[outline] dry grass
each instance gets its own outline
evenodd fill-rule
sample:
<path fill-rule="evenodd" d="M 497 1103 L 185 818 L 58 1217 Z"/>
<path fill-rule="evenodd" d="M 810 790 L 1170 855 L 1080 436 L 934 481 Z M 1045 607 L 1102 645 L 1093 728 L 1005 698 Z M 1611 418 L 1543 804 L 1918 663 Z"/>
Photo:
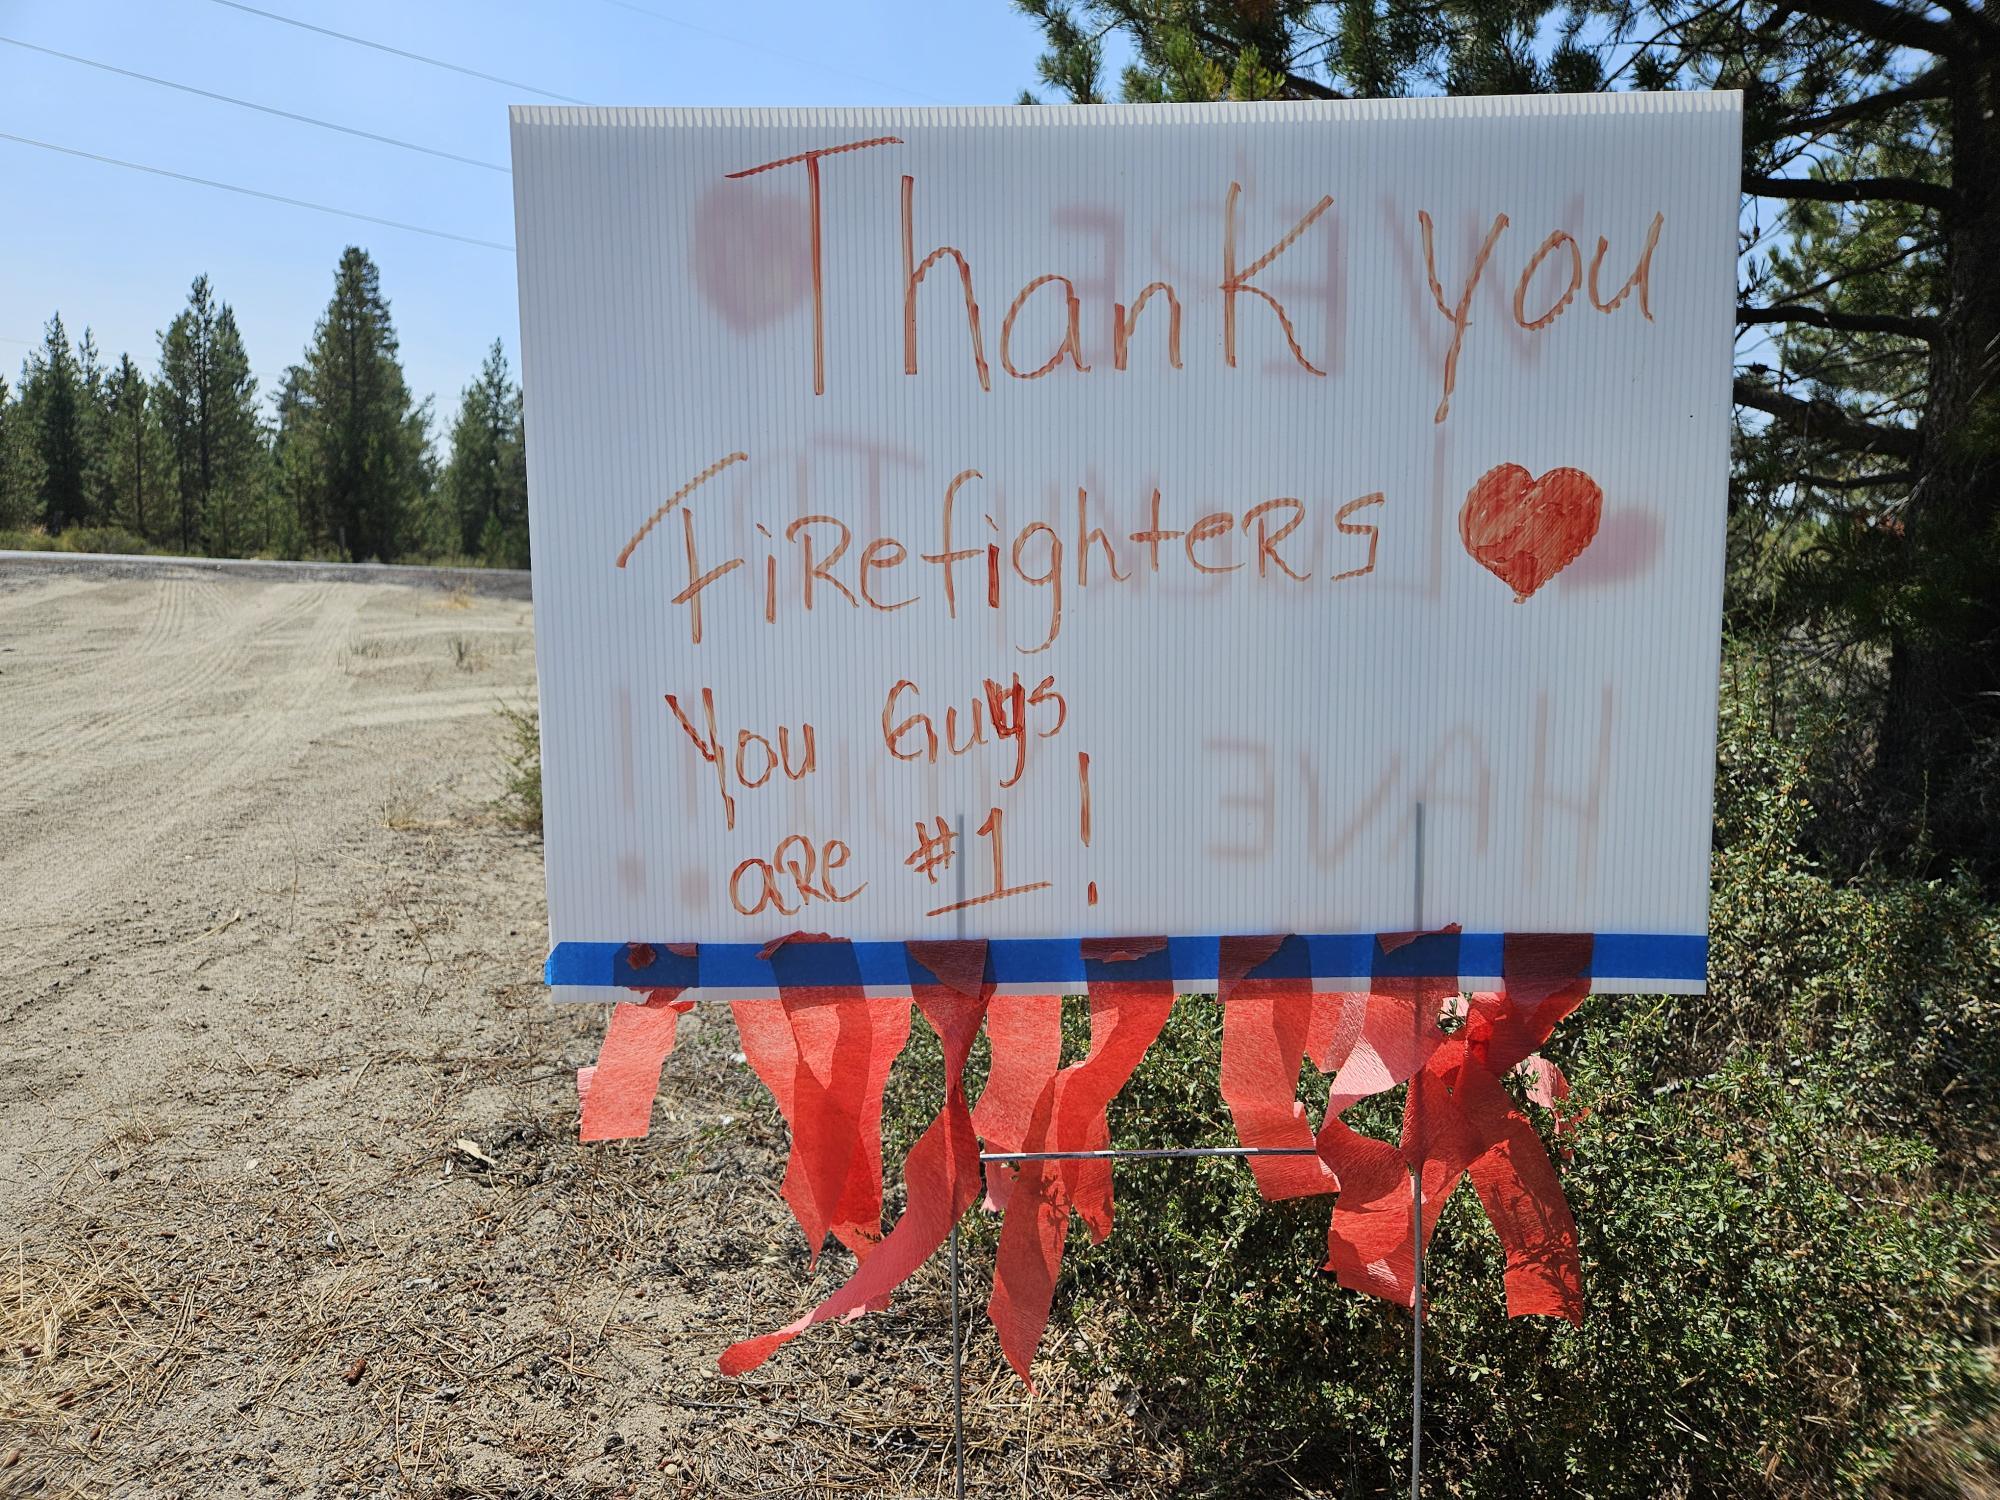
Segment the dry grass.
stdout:
<path fill-rule="evenodd" d="M 86 1457 L 127 1406 L 153 1399 L 173 1377 L 176 1350 L 188 1333 L 193 1296 L 150 1281 L 146 1268 L 117 1253 L 97 1254 L 86 1246 L 54 1259 L 31 1259 L 21 1241 L 1 1285 L 0 1334 L 7 1356 L 0 1374 L 0 1442 L 33 1469 L 66 1458 Z"/>
<path fill-rule="evenodd" d="M 728 1057 L 736 1038 L 720 1017 L 690 1026 L 650 1141 L 588 1149 L 574 1142 L 566 1069 L 594 1047 L 598 1016 L 549 1008 L 529 984 L 493 996 L 516 1041 L 490 1053 L 382 1039 L 359 1054 L 241 1056 L 185 1095 L 173 1116 L 121 1127 L 93 1142 L 15 1250 L 7 1294 L 0 1450 L 20 1449 L 0 1493 L 63 1495 L 295 1493 L 444 1496 L 888 1496 L 948 1494 L 951 1438 L 947 1293 L 941 1264 L 928 1265 L 886 1314 L 814 1331 L 747 1380 L 722 1379 L 712 1362 L 731 1339 L 783 1322 L 846 1274 L 836 1253 L 815 1273 L 775 1191 L 782 1171 L 782 1129 L 748 1074 Z M 983 1317 L 979 1267 L 967 1265 L 967 1435 L 972 1494 L 1102 1495 L 1160 1493 L 1171 1476 L 1108 1393 L 1080 1387 L 1053 1361 L 1033 1395 L 1005 1369 Z M 351 1132 L 311 1137 L 283 1128 L 303 1097 L 341 1103 Z"/>
<path fill-rule="evenodd" d="M 454 635 L 448 638 L 448 644 L 454 668 L 459 671 L 469 673 L 483 671 L 491 665 L 491 651 L 488 646 L 471 637 L 460 635 Z"/>

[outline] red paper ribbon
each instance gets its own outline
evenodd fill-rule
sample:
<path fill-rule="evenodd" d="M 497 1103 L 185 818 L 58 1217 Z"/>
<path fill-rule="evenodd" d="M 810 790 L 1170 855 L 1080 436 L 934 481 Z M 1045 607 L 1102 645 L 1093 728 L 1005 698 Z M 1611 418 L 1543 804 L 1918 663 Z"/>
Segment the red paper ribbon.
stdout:
<path fill-rule="evenodd" d="M 1542 1313 L 1582 1321 L 1581 1279 L 1575 1223 L 1540 1139 L 1498 1080 L 1529 1057 L 1588 993 L 1591 938 L 1559 936 L 1504 940 L 1502 993 L 1474 995 L 1461 1031 L 1435 1045 L 1411 1079 L 1400 1145 L 1360 1137 L 1340 1119 L 1344 1063 L 1319 1140 L 1321 1157 L 1342 1181 L 1330 1226 L 1328 1266 L 1344 1285 L 1409 1306 L 1415 1298 L 1409 1173 L 1420 1173 L 1423 1195 L 1422 1239 L 1426 1244 L 1451 1191 L 1468 1174 L 1504 1249 L 1509 1316 Z M 1376 979 L 1377 989 L 1389 989 L 1399 1010 L 1409 1002 L 1410 1058 L 1424 1051 L 1439 1008 L 1456 987 L 1456 976 Z"/>
<path fill-rule="evenodd" d="M 859 989 L 792 988 L 775 1000 L 743 1000 L 732 1004 L 746 1061 L 771 1093 L 790 1131 L 791 1143 L 782 1192 L 806 1238 L 815 1264 L 829 1233 L 858 1256 L 865 1256 L 881 1237 L 882 1173 L 880 1118 L 888 1075 L 908 1039 L 910 1004 L 903 999 L 868 999 Z"/>
<path fill-rule="evenodd" d="M 1284 937 L 1223 937 L 1217 997 L 1223 1008 L 1220 1088 L 1243 1146 L 1257 1149 L 1314 1147 L 1314 1133 L 1297 1093 L 1301 1064 L 1309 1053 L 1324 1071 L 1335 1027 L 1348 996 L 1314 993 L 1310 978 L 1252 979 L 1251 972 L 1279 949 Z M 1335 1191 L 1334 1173 L 1317 1156 L 1253 1157 L 1247 1159 L 1262 1197 L 1275 1201 Z"/>
<path fill-rule="evenodd" d="M 579 1137 L 583 1142 L 638 1138 L 647 1134 L 665 1060 L 674 1047 L 679 1016 L 692 1008 L 693 1002 L 679 1000 L 680 988 L 646 990 L 644 1002 L 615 1004 L 596 1066 L 578 1069 L 577 1082 L 581 1115 Z"/>
<path fill-rule="evenodd" d="M 1457 998 L 1457 974 L 1409 975 L 1411 933 L 1380 938 L 1377 973 L 1367 994 L 1314 994 L 1309 979 L 1256 977 L 1285 938 L 1225 938 L 1221 949 L 1222 1091 L 1246 1146 L 1316 1146 L 1315 1158 L 1251 1158 L 1261 1192 L 1272 1199 L 1335 1191 L 1327 1265 L 1344 1285 L 1408 1305 L 1414 1300 L 1409 1173 L 1422 1175 L 1425 1242 L 1458 1182 L 1468 1177 L 1504 1248 L 1508 1313 L 1582 1317 L 1576 1226 L 1536 1131 L 1500 1082 L 1512 1070 L 1527 1078 L 1529 1101 L 1555 1111 L 1558 1138 L 1582 1117 L 1562 1114 L 1568 1080 L 1536 1050 L 1587 994 L 1592 939 L 1552 934 L 1504 939 L 1502 992 L 1473 996 L 1454 1035 L 1439 1030 L 1439 1012 Z M 983 942 L 909 944 L 915 1004 L 945 1045 L 946 1100 L 905 1161 L 907 1210 L 883 1239 L 880 1117 L 888 1074 L 909 1036 L 909 1002 L 868 998 L 858 984 L 781 986 L 778 998 L 734 1003 L 746 1059 L 771 1092 L 792 1133 L 783 1193 L 817 1258 L 829 1233 L 863 1262 L 844 1286 L 787 1328 L 734 1345 L 721 1360 L 726 1373 L 743 1374 L 814 1323 L 877 1309 L 940 1246 L 979 1190 L 979 1151 L 1098 1151 L 1109 1145 L 1108 1108 L 1162 1029 L 1176 997 L 1169 977 L 1113 978 L 1127 962 L 1142 973 L 1162 938 L 1089 942 L 1091 1045 L 1083 1061 L 1061 1067 L 1061 1002 L 1056 996 L 990 997 Z M 1005 1212 L 989 1313 L 1006 1356 L 1025 1382 L 1048 1319 L 1073 1211 L 1096 1241 L 1110 1233 L 1114 1209 L 1109 1159 L 991 1165 L 987 1202 Z M 685 1002 L 673 988 L 615 1007 L 597 1065 L 578 1072 L 584 1141 L 643 1136 Z M 1361 1137 L 1340 1118 L 1355 1101 L 1409 1082 L 1400 1141 Z M 1331 1076 L 1327 1115 L 1315 1137 L 1295 1085 L 1306 1057 Z M 994 1060 L 977 1109 L 967 1106 L 962 1072 L 981 1021 L 988 1025 Z M 766 950 L 775 956 L 791 942 L 831 940 L 797 933 Z M 634 947 L 627 961 L 643 969 L 652 953 Z"/>
<path fill-rule="evenodd" d="M 1009 1362 L 1032 1390 L 1031 1363 L 1050 1314 L 1072 1210 L 1081 1218 L 1095 1243 L 1109 1235 L 1113 1219 L 1112 1164 L 1108 1159 L 1023 1162 L 1005 1210 L 988 1313 Z M 1091 1046 L 1084 1060 L 1047 1076 L 1017 1148 L 1029 1152 L 1107 1149 L 1109 1142 L 1107 1110 L 1165 1024 L 1175 999 L 1172 980 L 1091 980 Z M 1050 1006 L 1055 1014 L 1059 1044 L 1060 1007 Z"/>
<path fill-rule="evenodd" d="M 989 1001 L 986 1023 L 991 1059 L 986 1084 L 971 1116 L 984 1149 L 994 1152 L 1022 1152 L 1039 1100 L 1060 1067 L 1062 1004 L 1060 995 L 999 995 Z M 987 1163 L 985 1207 L 997 1213 L 1006 1209 L 1019 1168 L 1005 1163 Z"/>
<path fill-rule="evenodd" d="M 979 1150 L 963 1083 L 963 1069 L 987 1007 L 983 981 L 970 996 L 956 988 L 984 971 L 984 942 L 909 945 L 911 956 L 940 982 L 924 983 L 913 973 L 912 989 L 917 1007 L 940 1038 L 944 1051 L 946 1097 L 942 1108 L 910 1151 L 904 1165 L 906 1207 L 903 1216 L 842 1287 L 798 1320 L 776 1331 L 732 1345 L 719 1362 L 725 1374 L 738 1375 L 758 1367 L 778 1349 L 816 1323 L 854 1315 L 880 1306 L 943 1243 L 953 1226 L 979 1194 Z"/>

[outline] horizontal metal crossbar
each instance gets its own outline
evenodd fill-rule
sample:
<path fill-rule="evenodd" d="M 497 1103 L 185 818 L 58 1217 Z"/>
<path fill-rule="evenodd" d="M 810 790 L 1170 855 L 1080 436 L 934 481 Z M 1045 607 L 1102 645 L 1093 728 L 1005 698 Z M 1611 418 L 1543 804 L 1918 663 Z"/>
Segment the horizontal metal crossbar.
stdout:
<path fill-rule="evenodd" d="M 1073 1151 L 981 1153 L 980 1160 L 984 1163 L 1011 1163 L 1064 1160 L 1195 1158 L 1206 1157 L 1314 1156 L 1316 1148 L 1259 1148 L 1239 1147 L 1142 1148 L 1124 1148 Z"/>

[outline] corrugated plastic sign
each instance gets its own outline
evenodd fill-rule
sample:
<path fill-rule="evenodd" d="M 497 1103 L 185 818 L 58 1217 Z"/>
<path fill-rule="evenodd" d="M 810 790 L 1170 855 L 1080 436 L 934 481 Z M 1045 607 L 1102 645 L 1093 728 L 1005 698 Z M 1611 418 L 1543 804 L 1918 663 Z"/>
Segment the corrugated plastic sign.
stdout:
<path fill-rule="evenodd" d="M 1149 959 L 1184 989 L 1214 988 L 1223 935 L 1300 934 L 1285 951 L 1327 989 L 1368 980 L 1373 933 L 1456 921 L 1467 984 L 1498 974 L 1502 933 L 1593 933 L 1597 989 L 1687 991 L 1704 985 L 1741 119 L 1735 94 L 1230 106 L 931 110 L 517 110 L 513 122 L 553 982 L 772 994 L 766 942 L 799 930 L 837 936 L 841 982 L 906 993 L 906 941 L 982 937 L 997 986 L 1041 993 L 1083 978 L 1078 938 L 1160 933 L 1176 940 Z M 1424 911 L 1411 910 L 1421 803 Z"/>

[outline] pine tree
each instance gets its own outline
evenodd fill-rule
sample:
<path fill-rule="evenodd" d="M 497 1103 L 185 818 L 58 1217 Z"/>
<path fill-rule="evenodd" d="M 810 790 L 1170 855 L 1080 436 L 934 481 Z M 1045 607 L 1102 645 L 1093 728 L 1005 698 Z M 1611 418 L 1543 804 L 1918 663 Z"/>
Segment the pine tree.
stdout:
<path fill-rule="evenodd" d="M 253 549 L 266 527 L 261 508 L 265 458 L 256 402 L 257 386 L 232 308 L 224 303 L 217 312 L 211 367 L 213 384 L 211 401 L 212 447 L 215 482 L 204 519 L 204 549 L 211 555 L 240 556 Z"/>
<path fill-rule="evenodd" d="M 276 394 L 270 480 L 280 512 L 285 516 L 289 533 L 284 555 L 300 555 L 320 551 L 331 532 L 324 510 L 325 488 L 313 470 L 314 443 L 311 434 L 317 419 L 307 387 L 307 373 L 302 365 L 289 366 Z"/>
<path fill-rule="evenodd" d="M 525 454 L 520 388 L 513 383 L 501 341 L 494 340 L 478 378 L 464 390 L 461 407 L 452 432 L 452 453 L 441 483 L 444 502 L 455 529 L 455 541 L 462 554 L 493 566 L 526 567 L 529 561 Z"/>
<path fill-rule="evenodd" d="M 1816 646 L 1844 651 L 1846 708 L 1866 768 L 1851 781 L 1849 858 L 1915 845 L 1918 863 L 1967 863 L 2000 877 L 2000 587 L 2000 248 L 1999 26 L 1976 0 L 1727 0 L 1698 6 L 1668 0 L 1266 0 L 1015 0 L 1044 30 L 1043 82 L 1078 103 L 1103 99 L 1103 38 L 1118 31 L 1134 49 L 1121 92 L 1133 100 L 1715 88 L 1745 91 L 1743 190 L 1751 202 L 1737 322 L 1745 330 L 1735 385 L 1741 437 L 1733 502 L 1751 526 L 1784 526 L 1789 562 L 1771 599 Z"/>
<path fill-rule="evenodd" d="M 261 446 L 255 399 L 256 387 L 232 309 L 217 300 L 206 275 L 194 279 L 186 308 L 161 336 L 160 408 L 175 473 L 175 532 L 182 551 L 237 555 L 247 546 L 255 486 L 262 476 Z"/>
<path fill-rule="evenodd" d="M 175 534 L 180 552 L 194 554 L 214 477 L 211 420 L 215 310 L 211 285 L 204 274 L 192 282 L 188 306 L 162 333 L 159 381 L 162 421 L 172 456 L 175 485 Z"/>
<path fill-rule="evenodd" d="M 99 524 L 109 518 L 109 488 L 107 439 L 109 424 L 107 375 L 92 331 L 87 325 L 76 347 L 86 501 L 80 524 Z"/>
<path fill-rule="evenodd" d="M 105 462 L 107 497 L 103 518 L 124 528 L 143 541 L 150 541 L 166 521 L 166 487 L 170 462 L 154 389 L 129 355 L 124 355 L 107 381 Z"/>
<path fill-rule="evenodd" d="M 37 357 L 31 354 L 23 363 L 21 379 L 6 415 L 6 445 L 0 449 L 0 505 L 4 505 L 11 526 L 38 527 L 41 519 L 41 470 L 39 454 L 39 420 L 34 394 L 34 371 Z"/>
<path fill-rule="evenodd" d="M 307 350 L 283 440 L 287 481 L 298 486 L 302 507 L 320 529 L 315 539 L 331 543 L 343 556 L 391 560 L 411 543 L 420 504 L 429 490 L 428 409 L 412 402 L 398 359 L 398 344 L 376 265 L 362 249 L 349 246 L 336 269 L 334 294 Z"/>
<path fill-rule="evenodd" d="M 24 404 L 31 414 L 33 447 L 38 469 L 36 508 L 43 526 L 52 534 L 86 522 L 89 510 L 86 396 L 78 366 L 59 312 L 46 325 L 43 347 L 31 355 L 24 385 Z"/>
<path fill-rule="evenodd" d="M 20 454 L 26 421 L 21 403 L 12 397 L 7 381 L 0 376 L 0 530 L 18 529 L 28 525 L 34 508 L 32 486 L 25 482 Z"/>

